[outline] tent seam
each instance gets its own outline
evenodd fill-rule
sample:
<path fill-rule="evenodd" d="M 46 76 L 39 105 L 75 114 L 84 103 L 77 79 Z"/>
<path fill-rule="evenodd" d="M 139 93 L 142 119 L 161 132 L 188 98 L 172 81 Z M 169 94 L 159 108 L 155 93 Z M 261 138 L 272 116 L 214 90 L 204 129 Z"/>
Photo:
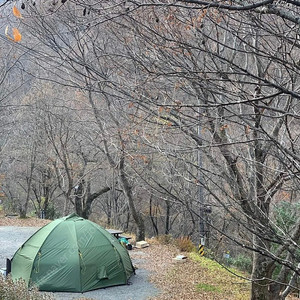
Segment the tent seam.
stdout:
<path fill-rule="evenodd" d="M 33 268 L 34 263 L 37 257 L 38 254 L 39 256 L 40 250 L 41 249 L 48 238 L 49 236 L 56 227 L 62 223 L 60 222 L 64 222 L 63 221 L 62 219 L 56 226 L 52 228 L 52 229 L 47 235 L 45 239 L 41 245 L 40 245 L 39 249 L 34 258 L 33 261 L 31 269 L 28 283 L 28 287 L 29 287 L 29 283 L 32 276 Z M 38 233 L 41 230 L 45 227 L 46 226 L 42 227 L 35 233 L 34 234 Z M 23 244 L 24 245 L 31 237 Z M 51 224 L 50 222 L 49 224 Z"/>
<path fill-rule="evenodd" d="M 79 248 L 78 239 L 76 227 L 75 222 L 77 221 L 73 221 L 75 234 L 77 247 L 77 251 L 79 266 L 79 274 L 80 288 L 80 292 L 82 292 L 82 285 L 81 270 L 81 260 L 83 261 L 82 257 L 80 258 L 79 252 L 80 254 L 81 252 Z"/>

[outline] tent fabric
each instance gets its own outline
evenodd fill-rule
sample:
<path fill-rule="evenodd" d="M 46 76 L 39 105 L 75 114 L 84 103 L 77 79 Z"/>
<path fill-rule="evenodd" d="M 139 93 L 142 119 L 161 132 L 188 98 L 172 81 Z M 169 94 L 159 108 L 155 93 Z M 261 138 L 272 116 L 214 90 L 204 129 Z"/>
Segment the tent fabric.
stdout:
<path fill-rule="evenodd" d="M 95 289 L 116 285 L 127 284 L 129 278 L 134 272 L 131 260 L 126 249 L 121 245 L 117 239 L 100 226 L 75 214 L 55 220 L 40 229 L 25 242 L 17 251 L 13 256 L 11 273 L 14 280 L 22 278 L 26 282 L 28 286 L 35 285 L 42 291 L 52 291 L 83 292 Z"/>

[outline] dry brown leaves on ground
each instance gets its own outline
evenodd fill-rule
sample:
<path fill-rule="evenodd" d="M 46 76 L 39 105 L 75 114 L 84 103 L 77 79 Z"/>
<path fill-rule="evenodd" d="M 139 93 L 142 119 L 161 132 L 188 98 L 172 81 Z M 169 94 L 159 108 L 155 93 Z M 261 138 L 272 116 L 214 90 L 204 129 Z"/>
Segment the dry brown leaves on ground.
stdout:
<path fill-rule="evenodd" d="M 40 227 L 45 225 L 52 221 L 50 221 L 50 220 L 34 218 L 26 218 L 22 219 L 18 217 L 0 217 L 0 226 L 11 226 L 30 227 Z"/>
<path fill-rule="evenodd" d="M 245 286 L 244 282 L 241 283 L 238 278 L 225 276 L 224 278 L 220 272 L 209 267 L 202 267 L 199 263 L 189 259 L 184 263 L 178 263 L 173 260 L 180 253 L 175 247 L 168 245 L 161 245 L 151 244 L 150 247 L 140 250 L 133 250 L 132 258 L 141 258 L 143 262 L 137 266 L 148 270 L 152 273 L 150 280 L 162 291 L 159 295 L 150 299 L 157 300 L 179 300 L 183 299 L 192 300 L 201 299 L 212 300 L 240 300 L 249 298 L 249 286 Z M 204 285 L 204 289 L 197 289 L 198 284 Z M 234 285 L 238 286 L 239 291 L 235 291 Z M 214 290 L 206 290 L 207 287 Z M 242 290 L 239 286 L 243 286 Z"/>
<path fill-rule="evenodd" d="M 150 247 L 142 249 L 142 251 L 137 251 L 133 257 L 138 258 L 142 258 L 144 262 L 143 264 L 136 266 L 149 270 L 151 273 L 151 281 L 163 292 L 152 299 L 159 300 L 165 300 L 170 299 L 175 300 L 188 299 L 190 300 L 195 299 L 199 300 L 200 294 L 195 290 L 194 284 L 198 276 L 193 269 L 193 264 L 190 260 L 183 264 L 178 264 L 172 260 L 180 253 L 175 247 L 163 245 L 152 245 Z M 185 275 L 189 273 L 189 277 Z"/>

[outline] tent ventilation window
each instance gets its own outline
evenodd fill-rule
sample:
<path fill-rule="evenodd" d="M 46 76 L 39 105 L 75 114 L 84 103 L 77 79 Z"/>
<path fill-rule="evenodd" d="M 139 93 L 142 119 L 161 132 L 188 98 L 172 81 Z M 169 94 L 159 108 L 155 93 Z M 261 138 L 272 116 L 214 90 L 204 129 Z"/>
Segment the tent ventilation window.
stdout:
<path fill-rule="evenodd" d="M 101 266 L 98 270 L 98 272 L 97 276 L 99 280 L 109 279 L 108 278 L 108 277 L 107 273 L 106 268 L 105 266 Z"/>

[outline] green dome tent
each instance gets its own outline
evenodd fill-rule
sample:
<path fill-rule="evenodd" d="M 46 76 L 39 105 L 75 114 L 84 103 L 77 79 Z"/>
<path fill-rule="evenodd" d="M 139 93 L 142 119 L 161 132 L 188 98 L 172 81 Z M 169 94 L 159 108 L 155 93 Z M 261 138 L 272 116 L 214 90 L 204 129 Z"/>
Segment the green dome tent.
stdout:
<path fill-rule="evenodd" d="M 12 260 L 11 271 L 12 278 L 15 280 L 22 278 L 29 285 L 35 284 L 41 291 L 55 291 L 82 292 L 105 287 L 117 285 L 126 284 L 130 276 L 134 273 L 134 269 L 127 251 L 119 242 L 117 239 L 100 226 L 75 214 L 55 220 L 40 229 L 25 242 L 17 251 L 14 255 Z"/>

